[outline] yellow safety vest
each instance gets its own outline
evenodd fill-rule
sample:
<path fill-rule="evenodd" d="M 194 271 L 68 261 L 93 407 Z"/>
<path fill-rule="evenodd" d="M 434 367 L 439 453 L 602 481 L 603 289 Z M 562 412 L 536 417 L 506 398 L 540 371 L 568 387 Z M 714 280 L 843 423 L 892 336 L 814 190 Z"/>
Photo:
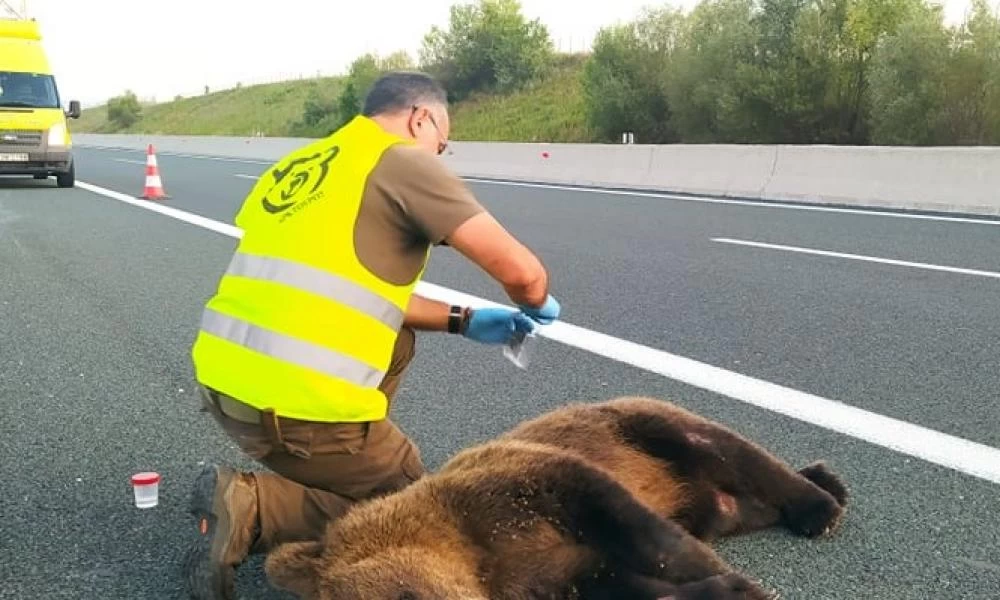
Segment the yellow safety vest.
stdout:
<path fill-rule="evenodd" d="M 357 422 L 383 419 L 387 412 L 387 398 L 378 388 L 386 372 L 410 297 L 427 264 L 427 255 L 414 281 L 400 286 L 380 279 L 360 263 L 353 244 L 354 228 L 368 176 L 389 146 L 410 141 L 388 133 L 371 120 L 360 115 L 339 130 L 284 157 L 258 180 L 235 219 L 244 233 L 233 258 L 219 284 L 217 294 L 207 302 L 192 353 L 196 378 L 203 384 L 260 409 L 272 408 L 282 417 L 328 422 Z"/>

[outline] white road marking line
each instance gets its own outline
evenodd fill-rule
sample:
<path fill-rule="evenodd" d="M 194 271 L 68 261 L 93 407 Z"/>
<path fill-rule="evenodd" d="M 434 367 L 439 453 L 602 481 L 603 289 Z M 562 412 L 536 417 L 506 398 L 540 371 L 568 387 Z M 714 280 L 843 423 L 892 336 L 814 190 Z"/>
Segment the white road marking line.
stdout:
<path fill-rule="evenodd" d="M 114 157 L 113 161 L 117 162 L 133 164 L 146 165 L 146 161 L 141 161 L 129 159 L 115 158 Z M 233 174 L 234 177 L 255 180 L 259 179 L 259 176 L 246 174 Z M 182 156 L 168 153 L 158 153 L 159 155 L 176 156 Z M 205 158 L 203 157 L 197 157 L 200 158 Z"/>
<path fill-rule="evenodd" d="M 179 153 L 157 150 L 156 153 L 159 156 L 169 156 L 181 158 L 187 158 L 203 160 L 211 160 L 225 162 L 233 162 L 246 164 L 271 165 L 276 161 L 266 161 L 251 159 L 244 159 L 228 157 L 205 155 L 183 153 Z M 126 152 L 145 152 L 145 150 L 131 148 L 107 146 L 96 146 L 77 144 L 77 147 L 95 150 Z"/>
<path fill-rule="evenodd" d="M 1000 449 L 950 435 L 817 396 L 747 376 L 680 356 L 563 322 L 539 327 L 539 335 L 602 356 L 815 425 L 995 483 L 1000 485 Z M 92 192 L 166 215 L 231 237 L 242 238 L 242 229 L 216 221 L 78 181 L 77 186 Z M 431 298 L 474 306 L 503 306 L 497 303 L 424 281 L 417 285 L 417 292 Z"/>
<path fill-rule="evenodd" d="M 939 265 L 927 263 L 906 261 L 830 251 L 783 245 L 725 238 L 710 238 L 715 242 L 779 250 L 800 253 L 818 255 L 877 263 L 939 271 L 1000 279 L 1000 272 L 996 272 Z"/>
<path fill-rule="evenodd" d="M 473 177 L 462 177 L 468 181 L 496 185 L 515 186 L 589 193 L 666 199 L 702 203 L 751 206 L 767 208 L 852 214 L 864 216 L 882 216 L 886 217 L 976 224 L 1000 226 L 1000 220 L 970 217 L 958 217 L 886 211 L 876 209 L 839 207 L 819 205 L 802 205 L 785 203 L 778 201 L 761 201 L 719 198 L 704 196 L 688 196 L 672 194 L 667 192 L 650 192 L 604 189 L 593 187 L 579 187 L 566 185 L 525 182 L 504 181 Z"/>
<path fill-rule="evenodd" d="M 484 178 L 462 176 L 463 180 L 483 184 L 560 190 L 586 193 L 666 199 L 682 201 L 715 204 L 749 206 L 765 208 L 823 212 L 922 220 L 1000 226 L 1000 219 L 993 219 L 885 211 L 872 208 L 851 208 L 820 205 L 807 205 L 793 204 L 776 201 L 758 201 L 743 199 L 730 199 L 702 196 L 679 195 L 666 192 L 651 192 L 609 189 L 529 182 L 506 181 Z M 274 161 L 249 160 L 207 155 L 159 152 L 157 154 L 187 158 L 267 165 L 273 165 Z M 143 150 L 126 148 L 95 146 L 80 146 L 92 149 L 143 152 Z"/>
<path fill-rule="evenodd" d="M 91 184 L 77 180 L 75 184 L 79 188 L 149 210 L 232 237 L 242 237 L 242 231 L 237 227 L 164 205 L 110 190 Z"/>

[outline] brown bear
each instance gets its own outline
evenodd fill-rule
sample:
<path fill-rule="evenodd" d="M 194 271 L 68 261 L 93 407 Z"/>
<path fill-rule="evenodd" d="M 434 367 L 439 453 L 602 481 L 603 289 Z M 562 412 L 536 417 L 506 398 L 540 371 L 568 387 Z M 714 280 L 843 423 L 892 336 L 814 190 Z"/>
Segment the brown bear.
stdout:
<path fill-rule="evenodd" d="M 719 558 L 707 543 L 718 538 L 780 525 L 809 538 L 831 533 L 841 520 L 848 494 L 840 480 L 821 461 L 796 471 L 734 431 L 666 402 L 646 397 L 623 397 L 601 402 L 569 404 L 525 422 L 495 439 L 460 452 L 435 472 L 394 494 L 363 502 L 329 525 L 322 540 L 287 543 L 274 549 L 264 563 L 269 580 L 278 587 L 310 599 L 351 600 L 694 599 L 746 600 L 775 597 Z"/>

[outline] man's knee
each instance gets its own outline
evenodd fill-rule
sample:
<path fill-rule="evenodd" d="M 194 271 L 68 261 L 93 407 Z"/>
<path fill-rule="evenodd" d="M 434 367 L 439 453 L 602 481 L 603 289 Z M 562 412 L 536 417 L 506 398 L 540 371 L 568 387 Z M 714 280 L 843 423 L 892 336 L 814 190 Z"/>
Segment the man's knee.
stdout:
<path fill-rule="evenodd" d="M 404 474 L 412 483 L 423 477 L 427 472 L 420 452 L 416 445 L 411 440 L 407 445 L 407 451 L 401 465 L 401 469 Z"/>
<path fill-rule="evenodd" d="M 427 474 L 427 472 L 419 451 L 413 443 L 408 441 L 405 445 L 392 472 L 373 492 L 373 496 L 395 493 L 413 484 Z"/>

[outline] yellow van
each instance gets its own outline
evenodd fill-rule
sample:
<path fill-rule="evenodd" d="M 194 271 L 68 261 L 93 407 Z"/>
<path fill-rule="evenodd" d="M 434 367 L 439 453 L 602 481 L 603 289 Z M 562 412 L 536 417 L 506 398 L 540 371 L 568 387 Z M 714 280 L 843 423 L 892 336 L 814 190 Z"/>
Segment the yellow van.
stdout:
<path fill-rule="evenodd" d="M 70 101 L 68 111 L 63 111 L 58 90 L 41 43 L 41 35 L 37 22 L 33 20 L 0 19 L 0 175 L 33 175 L 37 179 L 44 179 L 55 174 L 59 188 L 73 187 L 75 180 L 75 169 L 67 117 L 80 118 L 80 102 Z"/>

